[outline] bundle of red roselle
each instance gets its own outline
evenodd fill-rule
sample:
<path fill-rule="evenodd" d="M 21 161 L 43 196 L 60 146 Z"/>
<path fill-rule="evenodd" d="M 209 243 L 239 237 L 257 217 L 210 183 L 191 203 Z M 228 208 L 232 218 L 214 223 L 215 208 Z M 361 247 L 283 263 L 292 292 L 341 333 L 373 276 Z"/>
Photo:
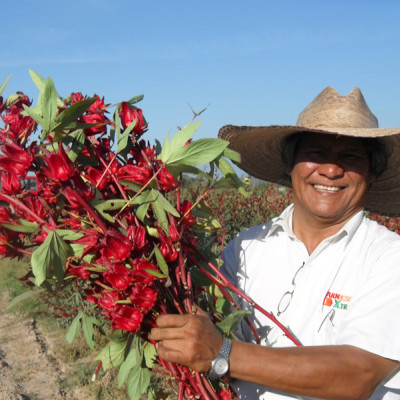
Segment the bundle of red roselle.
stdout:
<path fill-rule="evenodd" d="M 32 295 L 44 290 L 59 291 L 75 282 L 82 293 L 82 302 L 66 334 L 67 341 L 72 342 L 82 328 L 88 346 L 99 351 L 97 358 L 103 369 L 119 367 L 118 385 L 125 385 L 131 399 L 137 399 L 146 392 L 150 399 L 157 395 L 150 378 L 152 374 L 165 374 L 178 398 L 231 399 L 237 398 L 227 380 L 210 381 L 205 374 L 200 374 L 180 365 L 168 363 L 157 357 L 154 344 L 146 338 L 158 315 L 166 313 L 192 313 L 197 304 L 206 310 L 224 335 L 231 335 L 240 320 L 247 317 L 232 301 L 232 291 L 250 301 L 225 279 L 218 270 L 218 257 L 214 261 L 199 248 L 196 232 L 217 229 L 218 225 L 203 200 L 204 194 L 213 188 L 235 187 L 242 191 L 241 183 L 227 159 L 238 161 L 238 155 L 227 148 L 228 143 L 219 139 L 191 139 L 201 123 L 192 121 L 171 139 L 167 136 L 163 145 L 152 146 L 142 138 L 148 126 L 141 109 L 135 106 L 144 96 L 139 96 L 110 107 L 98 96 L 88 97 L 76 92 L 64 98 L 59 96 L 52 80 L 29 71 L 39 93 L 36 106 L 22 91 L 0 100 L 0 111 L 3 124 L 0 128 L 0 170 L 1 178 L 0 201 L 0 253 L 2 257 L 29 257 L 31 270 L 25 280 L 32 285 Z M 193 203 L 182 199 L 182 174 L 189 174 L 205 182 L 204 191 Z M 96 345 L 94 331 L 107 334 L 107 345 L 100 350 Z M 195 166 L 210 165 L 208 173 Z M 0 89 L 0 96 L 7 85 L 7 79 Z"/>

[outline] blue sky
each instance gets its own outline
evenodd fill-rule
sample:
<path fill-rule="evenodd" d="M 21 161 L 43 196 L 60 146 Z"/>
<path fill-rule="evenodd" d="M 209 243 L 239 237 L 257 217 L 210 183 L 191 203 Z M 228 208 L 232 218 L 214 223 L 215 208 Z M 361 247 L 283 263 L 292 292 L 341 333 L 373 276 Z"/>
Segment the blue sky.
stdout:
<path fill-rule="evenodd" d="M 156 138 L 162 142 L 168 132 L 175 133 L 176 127 L 185 125 L 192 117 L 188 103 L 197 111 L 209 105 L 208 109 L 201 117 L 203 124 L 195 137 L 215 137 L 223 124 L 249 125 L 294 124 L 300 111 L 327 85 L 331 85 L 345 95 L 355 86 L 360 87 L 371 109 L 377 116 L 382 127 L 400 126 L 400 1 L 348 0 L 289 1 L 181 0 L 71 0 L 67 1 L 45 0 L 2 1 L 2 47 L 0 59 L 0 82 L 13 75 L 3 95 L 20 90 L 36 100 L 37 91 L 29 76 L 29 67 L 43 76 L 52 78 L 60 95 L 65 96 L 74 91 L 104 96 L 107 103 L 115 103 L 143 93 L 145 97 L 139 105 L 149 123 L 148 141 Z"/>

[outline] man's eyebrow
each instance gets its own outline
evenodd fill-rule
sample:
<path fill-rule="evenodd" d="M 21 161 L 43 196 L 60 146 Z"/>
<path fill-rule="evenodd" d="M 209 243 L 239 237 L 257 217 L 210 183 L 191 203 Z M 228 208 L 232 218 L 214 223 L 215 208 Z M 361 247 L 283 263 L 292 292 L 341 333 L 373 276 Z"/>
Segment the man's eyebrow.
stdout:
<path fill-rule="evenodd" d="M 362 153 L 366 152 L 366 149 L 358 147 L 348 147 L 341 149 L 340 152 L 357 152 Z"/>

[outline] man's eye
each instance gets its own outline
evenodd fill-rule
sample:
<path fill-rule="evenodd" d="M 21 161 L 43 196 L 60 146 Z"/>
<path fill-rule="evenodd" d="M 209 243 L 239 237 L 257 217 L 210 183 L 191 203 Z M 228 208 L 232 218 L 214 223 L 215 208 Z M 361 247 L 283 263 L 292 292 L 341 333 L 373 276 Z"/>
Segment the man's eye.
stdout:
<path fill-rule="evenodd" d="M 319 150 L 311 150 L 307 152 L 308 155 L 313 156 L 319 157 L 323 157 L 325 153 L 323 151 Z"/>
<path fill-rule="evenodd" d="M 359 154 L 353 153 L 346 153 L 341 156 L 345 159 L 352 160 L 357 160 L 361 158 L 362 158 Z"/>

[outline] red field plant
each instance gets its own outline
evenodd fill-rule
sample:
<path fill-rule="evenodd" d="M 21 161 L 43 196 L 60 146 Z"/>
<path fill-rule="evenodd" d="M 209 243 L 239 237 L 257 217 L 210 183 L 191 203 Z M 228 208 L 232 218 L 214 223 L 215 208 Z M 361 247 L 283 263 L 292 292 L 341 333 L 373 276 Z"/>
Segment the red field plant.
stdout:
<path fill-rule="evenodd" d="M 165 362 L 157 357 L 154 344 L 148 341 L 147 335 L 158 315 L 165 313 L 191 313 L 196 303 L 208 311 L 223 334 L 230 335 L 239 321 L 246 313 L 237 309 L 232 300 L 232 290 L 252 302 L 235 289 L 217 270 L 218 259 L 212 262 L 199 247 L 196 232 L 217 227 L 202 201 L 213 186 L 233 187 L 242 191 L 241 183 L 225 157 L 238 161 L 238 155 L 227 149 L 227 142 L 217 139 L 191 140 L 200 123 L 191 122 L 171 139 L 167 137 L 162 147 L 152 146 L 143 139 L 148 127 L 141 110 L 135 106 L 142 95 L 117 104 L 111 117 L 109 106 L 101 96 L 87 97 L 78 92 L 62 99 L 58 94 L 51 79 L 44 79 L 31 70 L 32 78 L 40 92 L 35 107 L 27 96 L 19 92 L 4 100 L 0 97 L 0 111 L 3 125 L 0 129 L 0 168 L 1 180 L 0 201 L 0 253 L 2 257 L 30 257 L 31 268 L 27 281 L 42 289 L 59 291 L 74 282 L 81 288 L 84 300 L 75 314 L 66 335 L 68 341 L 72 342 L 81 328 L 90 347 L 95 348 L 94 333 L 97 328 L 108 333 L 108 344 L 99 351 L 98 358 L 104 369 L 119 367 L 118 384 L 126 386 L 131 399 L 138 399 L 145 392 L 151 397 L 155 390 L 150 381 L 151 374 L 160 373 L 170 378 L 171 386 L 179 398 L 225 399 L 236 398 L 227 380 L 211 381 L 203 374 L 196 373 L 182 366 Z M 181 198 L 182 176 L 185 172 L 201 178 L 205 189 L 191 202 Z M 217 299 L 210 295 L 209 285 L 219 287 Z M 204 172 L 194 166 L 210 164 L 210 172 Z M 214 179 L 216 168 L 221 172 L 219 182 Z M 272 315 L 262 311 L 278 323 Z"/>

